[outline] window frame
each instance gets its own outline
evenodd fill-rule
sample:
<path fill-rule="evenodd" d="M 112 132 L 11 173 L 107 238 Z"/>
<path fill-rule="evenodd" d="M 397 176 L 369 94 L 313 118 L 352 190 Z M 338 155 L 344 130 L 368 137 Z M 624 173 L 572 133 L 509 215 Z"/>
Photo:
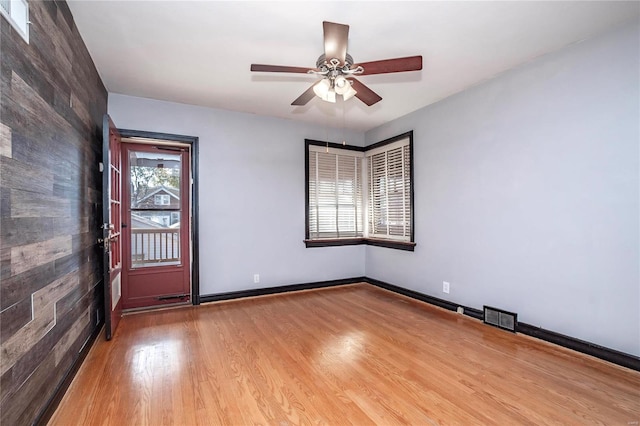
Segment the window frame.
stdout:
<path fill-rule="evenodd" d="M 348 245 L 361 244 L 362 237 L 335 238 L 327 239 L 310 239 L 310 190 L 309 186 L 310 180 L 309 172 L 310 158 L 310 146 L 326 147 L 332 149 L 357 152 L 363 154 L 364 148 L 351 145 L 346 145 L 323 141 L 305 139 L 305 241 L 306 247 L 317 247 L 343 245 Z M 364 217 L 363 219 L 363 227 L 364 225 Z"/>
<path fill-rule="evenodd" d="M 369 158 L 373 155 L 381 153 L 386 153 L 395 148 L 386 148 L 390 145 L 394 145 L 408 138 L 409 162 L 409 178 L 410 230 L 409 241 L 405 241 L 401 238 L 389 236 L 386 238 L 375 238 L 374 230 L 368 229 L 367 233 L 371 239 L 386 241 L 391 241 L 403 243 L 415 243 L 415 232 L 414 228 L 415 224 L 414 215 L 414 187 L 413 164 L 413 133 L 412 131 L 393 137 L 366 147 L 365 156 L 366 166 L 367 172 L 369 168 Z M 371 195 L 369 185 L 371 181 L 371 176 L 367 175 L 367 182 L 366 195 L 367 193 L 366 203 L 367 212 L 370 212 L 370 202 L 369 198 Z M 367 217 L 367 226 L 370 221 L 370 217 Z M 398 146 L 405 146 L 403 144 Z"/>
<path fill-rule="evenodd" d="M 413 251 L 416 245 L 415 238 L 414 174 L 413 155 L 413 130 L 404 133 L 365 147 L 361 147 L 311 139 L 305 139 L 305 237 L 304 242 L 307 248 L 358 245 L 362 244 L 408 251 Z M 366 181 L 362 179 L 362 210 L 365 215 L 362 219 L 364 236 L 355 238 L 310 239 L 310 190 L 309 186 L 310 180 L 309 172 L 310 160 L 310 145 L 348 151 L 355 151 L 364 154 L 362 168 L 363 172 L 367 167 L 367 152 L 380 149 L 380 148 L 408 138 L 409 141 L 410 168 L 409 172 L 410 184 L 410 223 L 411 229 L 409 242 L 395 239 L 386 239 L 369 237 L 368 230 L 369 193 L 368 178 L 365 173 Z"/>
<path fill-rule="evenodd" d="M 30 27 L 31 23 L 29 19 L 29 0 L 6 0 L 6 4 L 9 6 L 8 10 L 1 6 L 0 7 L 0 15 L 4 17 L 18 34 L 20 35 L 27 44 L 29 44 L 29 35 Z M 16 13 L 14 13 L 13 3 L 20 3 L 24 5 L 24 24 L 25 26 L 24 31 L 21 27 L 21 25 L 16 18 Z"/>

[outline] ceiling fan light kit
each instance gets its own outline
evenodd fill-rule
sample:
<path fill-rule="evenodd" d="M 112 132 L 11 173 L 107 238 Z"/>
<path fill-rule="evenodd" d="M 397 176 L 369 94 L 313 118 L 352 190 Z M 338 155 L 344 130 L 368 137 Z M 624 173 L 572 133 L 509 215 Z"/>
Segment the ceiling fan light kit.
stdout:
<path fill-rule="evenodd" d="M 313 91 L 321 100 L 334 103 L 336 102 L 336 95 L 342 95 L 344 102 L 358 93 L 352 88 L 351 83 L 344 77 L 340 75 L 340 76 L 334 78 L 330 77 L 325 77 L 313 86 Z"/>
<path fill-rule="evenodd" d="M 315 69 L 310 69 L 299 67 L 251 64 L 251 72 L 273 72 L 306 73 L 322 76 L 321 80 L 315 83 L 293 102 L 292 105 L 299 106 L 305 105 L 315 96 L 325 101 L 334 103 L 337 95 L 341 95 L 345 101 L 355 96 L 369 107 L 383 99 L 368 87 L 353 77 L 355 75 L 365 75 L 414 71 L 422 70 L 422 56 L 416 56 L 375 61 L 355 65 L 353 59 L 347 52 L 349 26 L 325 21 L 323 25 L 324 35 L 324 47 L 325 53 L 318 58 Z"/>

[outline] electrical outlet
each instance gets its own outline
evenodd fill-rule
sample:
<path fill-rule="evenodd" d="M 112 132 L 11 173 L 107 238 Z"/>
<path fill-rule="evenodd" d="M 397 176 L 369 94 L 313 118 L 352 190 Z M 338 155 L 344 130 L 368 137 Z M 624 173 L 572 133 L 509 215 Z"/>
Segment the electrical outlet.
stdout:
<path fill-rule="evenodd" d="M 450 283 L 445 281 L 443 281 L 443 292 L 448 294 L 450 291 Z"/>
<path fill-rule="evenodd" d="M 259 283 L 260 279 L 260 278 L 259 274 L 254 274 L 253 278 L 254 282 L 255 283 Z"/>
<path fill-rule="evenodd" d="M 457 309 L 457 313 L 460 314 L 464 314 L 464 308 L 460 306 L 458 306 Z"/>

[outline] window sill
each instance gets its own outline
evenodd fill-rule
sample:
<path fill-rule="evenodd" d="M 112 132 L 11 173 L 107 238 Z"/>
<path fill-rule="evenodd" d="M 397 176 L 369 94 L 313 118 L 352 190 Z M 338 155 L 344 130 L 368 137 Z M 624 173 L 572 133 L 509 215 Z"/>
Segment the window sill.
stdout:
<path fill-rule="evenodd" d="M 408 242 L 389 240 L 366 238 L 343 238 L 339 239 L 329 239 L 303 240 L 307 248 L 340 246 L 355 245 L 362 244 L 395 249 L 409 251 L 414 251 L 416 244 L 415 242 Z"/>
<path fill-rule="evenodd" d="M 367 238 L 369 239 L 365 239 L 365 244 L 374 246 L 383 247 L 401 250 L 409 251 L 413 252 L 416 245 L 416 242 L 409 242 L 390 240 L 377 239 L 371 238 Z"/>

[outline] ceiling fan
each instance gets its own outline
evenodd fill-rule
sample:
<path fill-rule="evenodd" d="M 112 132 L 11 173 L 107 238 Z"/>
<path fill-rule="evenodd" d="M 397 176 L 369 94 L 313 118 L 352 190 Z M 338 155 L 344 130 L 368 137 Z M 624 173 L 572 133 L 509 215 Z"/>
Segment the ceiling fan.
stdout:
<path fill-rule="evenodd" d="M 369 106 L 379 102 L 382 98 L 353 76 L 415 71 L 422 69 L 422 56 L 415 56 L 382 60 L 362 63 L 355 63 L 352 57 L 347 52 L 349 26 L 341 24 L 323 21 L 324 37 L 324 54 L 320 55 L 316 63 L 316 68 L 311 69 L 302 67 L 282 66 L 258 64 L 251 64 L 251 72 L 278 72 L 314 74 L 323 78 L 317 82 L 290 104 L 296 106 L 306 105 L 315 95 L 328 102 L 336 102 L 336 95 L 342 95 L 344 100 L 350 99 L 353 95 Z"/>

